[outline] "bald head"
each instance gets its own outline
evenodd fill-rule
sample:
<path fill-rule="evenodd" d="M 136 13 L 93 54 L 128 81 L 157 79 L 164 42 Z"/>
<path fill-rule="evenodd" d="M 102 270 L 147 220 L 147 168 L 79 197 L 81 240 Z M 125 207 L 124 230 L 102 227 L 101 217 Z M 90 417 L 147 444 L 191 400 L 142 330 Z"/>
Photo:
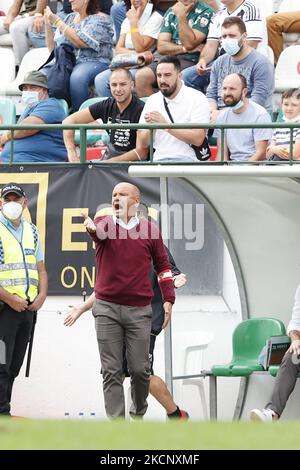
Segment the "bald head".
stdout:
<path fill-rule="evenodd" d="M 247 84 L 246 80 L 244 76 L 238 73 L 234 73 L 227 75 L 223 81 L 222 92 L 223 100 L 226 106 L 232 107 L 236 105 L 240 100 L 244 101 L 246 97 L 247 93 Z"/>
<path fill-rule="evenodd" d="M 237 73 L 233 73 L 226 76 L 223 81 L 223 84 L 231 84 L 242 89 L 245 88 L 247 88 L 247 83 L 246 79 L 243 74 Z"/>
<path fill-rule="evenodd" d="M 121 182 L 116 185 L 113 190 L 113 195 L 114 193 L 115 192 L 124 191 L 129 194 L 130 193 L 134 195 L 140 199 L 140 191 L 138 187 L 130 183 L 125 182 Z"/>
<path fill-rule="evenodd" d="M 112 194 L 112 205 L 114 213 L 117 218 L 121 218 L 123 220 L 127 223 L 131 217 L 135 216 L 137 208 L 140 202 L 140 191 L 137 186 L 130 183 L 125 182 L 121 182 L 114 187 Z"/>

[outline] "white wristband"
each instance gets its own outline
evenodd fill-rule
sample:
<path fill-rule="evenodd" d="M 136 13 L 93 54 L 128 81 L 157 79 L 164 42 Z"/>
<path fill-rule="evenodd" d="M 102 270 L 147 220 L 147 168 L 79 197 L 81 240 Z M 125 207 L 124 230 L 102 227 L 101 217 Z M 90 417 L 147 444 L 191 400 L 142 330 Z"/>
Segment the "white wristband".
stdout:
<path fill-rule="evenodd" d="M 139 154 L 136 150 L 137 149 L 133 149 L 133 151 L 137 156 L 139 161 L 141 161 L 142 160 Z"/>

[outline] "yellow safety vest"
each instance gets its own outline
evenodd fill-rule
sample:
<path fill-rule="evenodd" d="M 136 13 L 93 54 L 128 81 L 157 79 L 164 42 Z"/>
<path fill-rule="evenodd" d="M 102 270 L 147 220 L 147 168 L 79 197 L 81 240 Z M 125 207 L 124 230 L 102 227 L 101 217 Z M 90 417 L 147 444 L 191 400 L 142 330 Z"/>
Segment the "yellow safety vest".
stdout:
<path fill-rule="evenodd" d="M 36 257 L 36 249 L 32 225 L 26 221 L 23 221 L 23 226 L 22 243 L 20 244 L 13 234 L 9 230 L 5 225 L 0 222 L 0 286 L 10 293 L 19 295 L 23 299 L 33 301 L 38 293 L 38 275 Z"/>

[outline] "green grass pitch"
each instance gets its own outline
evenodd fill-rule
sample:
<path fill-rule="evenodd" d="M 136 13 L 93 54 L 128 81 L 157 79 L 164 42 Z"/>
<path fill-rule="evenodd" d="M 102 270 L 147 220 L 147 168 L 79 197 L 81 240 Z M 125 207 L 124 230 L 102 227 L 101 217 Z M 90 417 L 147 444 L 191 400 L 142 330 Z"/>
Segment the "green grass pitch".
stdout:
<path fill-rule="evenodd" d="M 112 422 L 68 420 L 69 421 L 18 420 L 6 418 L 0 418 L 0 449 L 53 449 L 114 450 L 118 449 L 125 450 L 151 449 L 184 450 L 229 449 L 300 449 L 300 422 L 294 421 L 284 421 L 276 423 L 226 422 L 140 422 L 116 421 Z"/>

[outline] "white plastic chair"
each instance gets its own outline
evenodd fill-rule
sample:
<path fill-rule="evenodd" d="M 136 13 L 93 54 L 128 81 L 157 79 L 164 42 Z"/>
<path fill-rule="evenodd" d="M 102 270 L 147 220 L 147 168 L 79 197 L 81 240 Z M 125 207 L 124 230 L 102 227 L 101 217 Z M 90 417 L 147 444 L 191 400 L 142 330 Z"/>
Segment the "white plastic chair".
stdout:
<path fill-rule="evenodd" d="M 0 83 L 0 90 L 1 94 L 9 95 L 12 96 L 17 95 L 17 96 L 21 95 L 21 91 L 18 88 L 24 77 L 27 72 L 34 70 L 36 70 L 44 64 L 49 56 L 50 55 L 48 50 L 45 46 L 45 48 L 34 48 L 29 50 L 25 55 L 22 60 L 17 76 L 13 82 L 4 84 Z"/>
<path fill-rule="evenodd" d="M 300 45 L 295 45 L 287 48 L 283 50 L 279 57 L 277 65 L 275 71 L 275 91 L 280 92 L 284 91 L 290 88 L 298 88 L 300 84 Z"/>
<path fill-rule="evenodd" d="M 13 0 L 0 0 L 0 10 L 4 11 L 7 15 L 7 13 L 9 9 L 12 5 L 13 4 Z"/>
<path fill-rule="evenodd" d="M 0 76 L 0 85 L 9 83 L 13 81 L 15 77 L 15 58 L 12 49 L 8 48 L 0 47 L 0 63 L 3 65 Z"/>
<path fill-rule="evenodd" d="M 298 2 L 293 1 L 295 0 L 282 0 L 279 6 L 278 11 L 279 12 L 295 11 L 299 10 L 299 7 Z"/>
<path fill-rule="evenodd" d="M 6 47 L 11 49 L 12 52 L 12 41 L 10 33 L 7 33 L 5 34 L 0 35 L 0 46 L 2 47 Z"/>
<path fill-rule="evenodd" d="M 269 59 L 272 64 L 273 66 L 274 64 L 274 54 L 273 49 L 269 46 L 267 46 L 267 55 Z"/>
<path fill-rule="evenodd" d="M 252 4 L 259 8 L 261 15 L 262 18 L 265 18 L 270 15 L 273 14 L 274 11 L 273 2 L 272 0 L 250 0 Z"/>
<path fill-rule="evenodd" d="M 201 331 L 197 332 L 183 332 L 173 333 L 173 351 L 177 348 L 177 358 L 179 349 L 180 355 L 179 360 L 183 358 L 183 364 L 182 371 L 178 375 L 182 376 L 199 374 L 203 370 L 204 364 L 204 353 L 208 346 L 214 338 L 214 333 L 210 331 Z M 189 385 L 198 387 L 204 420 L 208 420 L 208 411 L 205 393 L 204 382 L 203 376 L 198 378 L 188 378 L 175 381 L 180 383 L 180 395 L 182 392 L 183 387 Z M 177 400 L 180 407 L 181 405 L 181 400 Z M 174 368 L 177 362 L 173 361 Z"/>

